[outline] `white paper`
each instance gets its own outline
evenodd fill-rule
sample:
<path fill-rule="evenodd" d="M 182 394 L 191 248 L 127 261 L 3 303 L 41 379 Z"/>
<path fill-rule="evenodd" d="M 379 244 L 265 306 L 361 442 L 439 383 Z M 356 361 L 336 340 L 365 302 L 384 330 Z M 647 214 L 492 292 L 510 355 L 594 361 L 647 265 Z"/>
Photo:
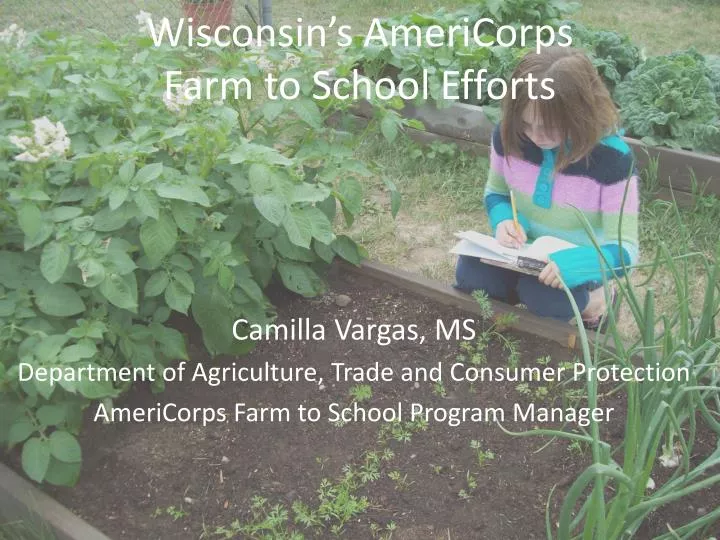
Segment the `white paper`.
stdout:
<path fill-rule="evenodd" d="M 494 237 L 473 231 L 463 231 L 455 234 L 461 241 L 450 251 L 453 253 L 472 256 L 497 261 L 515 261 L 518 256 L 522 256 L 545 261 L 549 255 L 557 251 L 577 246 L 573 243 L 551 236 L 544 236 L 537 239 L 531 244 L 525 244 L 520 249 L 509 248 L 501 245 Z"/>
<path fill-rule="evenodd" d="M 510 257 L 505 256 L 495 251 L 491 250 L 465 239 L 461 239 L 451 250 L 450 252 L 456 254 L 503 262 L 512 262 L 515 260 Z"/>

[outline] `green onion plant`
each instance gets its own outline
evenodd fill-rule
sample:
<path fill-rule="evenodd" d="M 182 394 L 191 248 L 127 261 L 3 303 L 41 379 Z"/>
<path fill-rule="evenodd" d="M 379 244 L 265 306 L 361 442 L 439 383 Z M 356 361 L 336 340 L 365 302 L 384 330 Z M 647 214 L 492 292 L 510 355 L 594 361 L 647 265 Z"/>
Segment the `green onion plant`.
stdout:
<path fill-rule="evenodd" d="M 631 319 L 622 323 L 636 325 L 640 337 L 633 343 L 625 342 L 619 333 L 619 323 L 613 310 L 608 310 L 606 334 L 590 339 L 582 324 L 581 314 L 570 292 L 565 289 L 575 314 L 586 372 L 595 367 L 612 364 L 624 367 L 688 368 L 689 381 L 676 376 L 669 382 L 647 380 L 624 382 L 613 390 L 624 392 L 627 398 L 627 412 L 624 436 L 618 445 L 603 441 L 597 421 L 578 432 L 545 429 L 513 434 L 522 436 L 549 435 L 588 442 L 592 451 L 592 464 L 581 473 L 567 491 L 556 521 L 552 520 L 549 499 L 546 514 L 546 530 L 548 539 L 612 540 L 633 538 L 639 533 L 648 534 L 641 528 L 649 515 L 692 494 L 720 483 L 720 445 L 700 456 L 696 444 L 700 430 L 718 440 L 720 433 L 720 399 L 718 392 L 720 341 L 716 334 L 718 313 L 720 309 L 720 246 L 710 258 L 696 252 L 673 257 L 668 246 L 660 242 L 652 262 L 641 266 L 649 268 L 649 276 L 644 284 L 633 285 L 626 268 L 622 276 L 614 276 L 619 297 L 630 307 Z M 667 523 L 667 532 L 657 536 L 657 540 L 707 538 L 712 527 L 720 518 L 720 507 L 702 516 L 688 516 L 685 523 Z M 642 297 L 640 291 L 652 278 L 661 264 L 668 269 L 674 283 L 675 313 L 657 315 L 654 289 L 646 288 Z M 691 292 L 699 285 L 689 279 L 691 264 L 698 264 L 698 258 L 704 270 L 704 298 L 701 305 L 691 306 Z M 595 408 L 598 403 L 598 382 L 588 377 L 586 384 L 588 407 Z M 578 214 L 601 257 L 600 248 L 586 219 L 579 210 Z M 605 277 L 605 290 L 609 306 L 609 288 Z M 675 465 L 669 472 L 661 463 Z M 676 213 L 679 228 L 684 225 Z"/>

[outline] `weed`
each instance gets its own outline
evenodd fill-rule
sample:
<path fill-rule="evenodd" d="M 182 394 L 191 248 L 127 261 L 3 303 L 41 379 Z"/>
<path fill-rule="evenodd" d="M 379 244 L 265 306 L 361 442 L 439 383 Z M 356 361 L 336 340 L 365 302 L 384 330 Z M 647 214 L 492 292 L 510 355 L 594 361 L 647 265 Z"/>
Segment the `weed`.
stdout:
<path fill-rule="evenodd" d="M 569 444 L 567 448 L 570 453 L 579 456 L 584 456 L 588 448 L 588 443 L 578 440 L 574 440 Z"/>
<path fill-rule="evenodd" d="M 352 387 L 349 392 L 350 396 L 354 402 L 361 402 L 369 400 L 372 398 L 372 389 L 370 385 L 364 384 L 360 384 Z"/>
<path fill-rule="evenodd" d="M 475 449 L 476 459 L 479 467 L 482 467 L 489 460 L 495 459 L 495 454 L 490 450 L 483 450 L 480 441 L 476 440 L 471 440 L 470 446 L 474 451 Z"/>
<path fill-rule="evenodd" d="M 360 479 L 363 484 L 377 480 L 380 476 L 380 455 L 376 452 L 371 451 L 365 453 L 364 464 L 360 466 L 359 472 L 358 474 Z"/>
<path fill-rule="evenodd" d="M 477 331 L 474 341 L 465 341 L 460 343 L 460 353 L 456 358 L 462 362 L 467 362 L 475 366 L 484 365 L 487 361 L 487 349 L 492 340 L 497 340 L 508 354 L 508 364 L 512 367 L 517 367 L 519 360 L 519 350 L 517 341 L 502 333 L 516 322 L 517 316 L 511 313 L 495 316 L 491 301 L 484 291 L 478 290 L 471 293 L 478 305 L 481 317 L 487 320 L 493 319 L 492 324 L 487 328 Z"/>
<path fill-rule="evenodd" d="M 152 518 L 157 518 L 163 515 L 168 515 L 172 517 L 174 522 L 185 517 L 189 514 L 183 510 L 182 507 L 178 508 L 173 505 L 165 508 L 156 507 L 156 508 L 151 515 Z"/>
<path fill-rule="evenodd" d="M 292 508 L 294 515 L 294 521 L 308 528 L 321 526 L 322 522 L 316 511 L 314 511 L 307 505 L 299 500 L 293 502 Z"/>
<path fill-rule="evenodd" d="M 395 483 L 395 489 L 399 491 L 404 491 L 408 489 L 411 485 L 415 483 L 414 481 L 408 481 L 407 477 L 407 473 L 402 476 L 399 470 L 395 470 L 388 473 L 388 477 Z"/>
<path fill-rule="evenodd" d="M 235 520 L 228 527 L 216 527 L 213 534 L 227 539 L 240 535 L 244 538 L 257 539 L 271 538 L 275 540 L 300 540 L 304 539 L 303 534 L 289 530 L 289 512 L 283 505 L 277 504 L 271 507 L 266 498 L 257 495 L 252 497 L 250 511 L 252 518 L 244 523 L 239 520 Z"/>
<path fill-rule="evenodd" d="M 442 381 L 438 381 L 434 383 L 433 388 L 433 393 L 441 397 L 446 397 L 447 393 L 447 392 L 444 385 Z"/>
<path fill-rule="evenodd" d="M 474 490 L 477 488 L 477 480 L 473 474 L 468 470 L 466 474 L 466 487 L 459 490 L 458 497 L 462 500 L 466 501 L 472 498 Z"/>
<path fill-rule="evenodd" d="M 376 216 L 380 215 L 383 211 L 383 210 L 377 202 L 372 200 L 364 200 L 362 204 L 362 210 L 361 212 L 363 215 Z"/>
<path fill-rule="evenodd" d="M 546 379 L 541 379 L 540 375 L 535 376 L 533 382 L 523 382 L 516 385 L 515 389 L 522 395 L 539 402 L 548 400 L 552 404 L 559 398 L 565 403 L 572 403 L 576 402 L 583 397 L 584 393 L 583 388 L 574 388 L 571 386 L 575 381 L 570 377 L 563 376 L 563 374 L 572 373 L 574 362 L 562 362 L 558 367 L 564 369 L 561 373 L 560 378 L 550 377 Z M 548 367 L 552 360 L 550 356 L 539 357 L 535 362 L 541 368 Z"/>
<path fill-rule="evenodd" d="M 436 165 L 441 164 L 452 164 L 456 166 L 464 167 L 475 158 L 461 151 L 456 144 L 438 141 L 434 141 L 425 146 L 413 145 L 410 155 L 416 159 L 422 158 Z"/>
<path fill-rule="evenodd" d="M 371 538 L 378 540 L 389 540 L 393 537 L 393 532 L 396 530 L 397 526 L 393 521 L 390 521 L 384 528 L 380 525 L 376 523 L 372 523 L 370 526 Z"/>
<path fill-rule="evenodd" d="M 358 497 L 356 493 L 358 486 L 353 474 L 346 474 L 339 482 L 333 483 L 326 479 L 322 481 L 318 493 L 320 504 L 316 513 L 325 521 L 335 521 L 331 526 L 332 534 L 340 534 L 348 521 L 357 515 L 363 513 L 369 505 L 367 497 Z"/>
<path fill-rule="evenodd" d="M 471 492 L 475 490 L 477 487 L 477 481 L 474 475 L 469 471 L 467 471 L 466 476 L 466 480 L 468 488 Z"/>
<path fill-rule="evenodd" d="M 393 422 L 383 424 L 378 433 L 378 442 L 381 444 L 386 444 L 388 440 L 393 439 L 399 442 L 408 443 L 412 438 L 412 434 L 424 427 L 416 422 L 402 422 L 397 420 Z M 423 429 L 426 429 L 426 424 Z"/>

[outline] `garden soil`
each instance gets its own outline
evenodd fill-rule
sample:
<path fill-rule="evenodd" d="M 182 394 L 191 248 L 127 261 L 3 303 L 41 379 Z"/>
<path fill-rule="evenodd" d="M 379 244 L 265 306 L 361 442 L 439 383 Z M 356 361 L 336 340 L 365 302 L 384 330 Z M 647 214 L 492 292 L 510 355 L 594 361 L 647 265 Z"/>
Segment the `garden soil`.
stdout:
<path fill-rule="evenodd" d="M 293 523 L 292 503 L 298 500 L 317 508 L 318 490 L 323 479 L 337 482 L 348 464 L 360 470 L 366 451 L 392 449 L 394 457 L 381 463 L 380 476 L 360 486 L 356 495 L 368 497 L 369 509 L 345 524 L 342 538 L 367 539 L 378 537 L 371 527 L 384 528 L 394 522 L 393 540 L 470 539 L 545 539 L 545 515 L 550 489 L 559 484 L 550 506 L 554 520 L 567 487 L 589 462 L 590 454 L 570 451 L 568 441 L 536 437 L 512 437 L 493 423 L 466 423 L 457 427 L 430 422 L 426 430 L 413 432 L 411 441 L 378 443 L 379 423 L 348 423 L 341 427 L 324 420 L 314 423 L 239 423 L 229 422 L 220 424 L 140 423 L 104 424 L 92 421 L 90 409 L 81 440 L 84 455 L 82 477 L 74 488 L 48 488 L 54 497 L 114 539 L 142 540 L 212 538 L 217 526 L 229 527 L 236 519 L 245 524 L 253 519 L 250 509 L 252 496 L 266 497 L 269 507 L 279 503 L 290 511 L 289 527 L 311 538 L 334 538 L 328 528 L 312 530 Z M 331 362 L 343 362 L 352 366 L 388 365 L 398 372 L 404 367 L 455 363 L 460 344 L 456 341 L 398 342 L 383 347 L 372 341 L 343 341 L 331 330 L 324 341 L 262 341 L 246 358 L 208 357 L 197 329 L 186 320 L 177 325 L 188 336 L 190 361 L 219 366 L 233 361 L 249 365 L 262 365 L 267 361 L 289 366 L 315 366 L 324 380 L 324 389 L 312 383 L 225 383 L 212 388 L 201 382 L 168 383 L 165 392 L 154 395 L 146 385 L 137 385 L 118 405 L 128 407 L 147 407 L 173 402 L 184 407 L 233 407 L 238 401 L 254 406 L 318 407 L 325 413 L 330 402 L 351 403 L 349 392 L 356 382 L 335 382 Z M 421 332 L 434 336 L 436 320 L 467 319 L 467 313 L 429 301 L 395 287 L 334 269 L 328 295 L 309 300 L 280 291 L 273 295 L 280 323 L 304 316 L 331 329 L 335 319 L 361 322 L 417 324 Z M 503 407 L 510 411 L 515 403 L 529 401 L 516 390 L 517 383 L 444 383 L 445 396 L 430 382 L 371 383 L 372 396 L 366 406 L 418 402 L 437 407 Z M 720 504 L 720 495 L 704 493 L 662 516 L 653 516 L 641 539 L 667 530 L 664 523 L 682 523 L 693 512 L 704 512 Z M 574 359 L 572 353 L 559 345 L 522 333 L 505 333 L 519 342 L 521 364 L 533 364 L 537 358 L 550 355 L 553 364 Z M 616 446 L 623 436 L 624 410 L 620 395 L 600 404 L 615 407 L 613 421 L 602 426 L 606 440 Z M 488 350 L 488 366 L 507 365 L 507 355 L 495 339 Z M 480 465 L 472 441 L 495 456 Z M 509 422 L 505 426 L 514 431 L 530 430 L 537 425 Z M 336 294 L 348 295 L 350 303 L 340 308 Z M 397 470 L 402 483 L 387 477 Z"/>

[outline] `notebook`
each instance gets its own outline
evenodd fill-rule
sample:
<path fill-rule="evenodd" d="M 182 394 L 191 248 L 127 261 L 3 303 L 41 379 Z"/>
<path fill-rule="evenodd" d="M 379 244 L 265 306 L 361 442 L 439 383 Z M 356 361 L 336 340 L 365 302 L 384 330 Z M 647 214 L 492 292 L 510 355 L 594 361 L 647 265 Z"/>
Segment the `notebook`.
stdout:
<path fill-rule="evenodd" d="M 542 236 L 518 249 L 502 246 L 494 237 L 473 231 L 456 232 L 456 236 L 461 240 L 451 249 L 451 253 L 476 257 L 489 264 L 514 269 L 525 273 L 537 275 L 544 267 L 549 255 L 557 251 L 578 246 L 570 242 L 551 236 Z"/>

